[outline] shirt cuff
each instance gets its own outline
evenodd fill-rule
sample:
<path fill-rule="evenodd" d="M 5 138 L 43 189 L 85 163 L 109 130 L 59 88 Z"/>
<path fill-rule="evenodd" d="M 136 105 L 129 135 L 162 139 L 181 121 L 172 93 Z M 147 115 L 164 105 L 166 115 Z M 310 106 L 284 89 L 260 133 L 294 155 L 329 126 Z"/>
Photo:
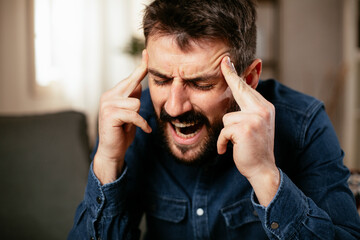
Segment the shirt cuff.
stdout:
<path fill-rule="evenodd" d="M 94 218 L 98 218 L 101 211 L 102 216 L 107 216 L 111 217 L 116 215 L 120 213 L 124 209 L 123 205 L 125 200 L 125 191 L 127 171 L 127 166 L 125 165 L 124 171 L 118 179 L 111 183 L 106 184 L 102 185 L 99 180 L 96 176 L 93 170 L 93 163 L 92 163 L 89 171 L 88 178 L 88 182 L 86 187 L 84 200 L 91 213 Z"/>
<path fill-rule="evenodd" d="M 302 220 L 306 217 L 306 213 L 309 211 L 307 202 L 306 197 L 302 192 L 288 177 L 288 176 L 279 169 L 281 178 L 279 187 L 277 192 L 275 196 L 267 207 L 260 205 L 253 190 L 252 192 L 251 200 L 255 209 L 256 210 L 265 230 L 275 235 L 281 239 L 287 239 L 291 237 L 300 227 Z"/>

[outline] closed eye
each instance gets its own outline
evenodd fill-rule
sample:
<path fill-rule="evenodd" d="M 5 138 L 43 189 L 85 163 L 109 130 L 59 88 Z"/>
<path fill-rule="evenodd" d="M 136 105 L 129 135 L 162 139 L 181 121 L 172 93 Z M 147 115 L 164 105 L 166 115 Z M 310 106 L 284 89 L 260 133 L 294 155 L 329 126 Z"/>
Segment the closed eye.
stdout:
<path fill-rule="evenodd" d="M 153 78 L 153 83 L 154 81 L 155 85 L 161 86 L 166 84 L 170 82 L 171 80 L 172 79 L 167 79 Z"/>
<path fill-rule="evenodd" d="M 189 81 L 189 83 L 187 84 L 189 84 L 194 88 L 199 90 L 203 90 L 204 91 L 212 89 L 215 85 L 215 84 L 208 83 L 204 84 L 206 83 L 201 83 L 194 81 Z"/>

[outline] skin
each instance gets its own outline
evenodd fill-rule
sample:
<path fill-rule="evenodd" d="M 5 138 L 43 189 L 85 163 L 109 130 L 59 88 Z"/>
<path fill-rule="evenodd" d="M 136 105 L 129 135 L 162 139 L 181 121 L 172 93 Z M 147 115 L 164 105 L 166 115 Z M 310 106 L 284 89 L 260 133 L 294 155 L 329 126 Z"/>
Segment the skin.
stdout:
<path fill-rule="evenodd" d="M 162 107 L 172 117 L 176 117 L 192 110 L 200 112 L 207 117 L 211 125 L 215 122 L 221 120 L 233 98 L 229 88 L 221 73 L 220 67 L 220 63 L 223 58 L 228 55 L 228 47 L 222 43 L 202 43 L 201 44 L 192 43 L 190 53 L 184 53 L 177 45 L 173 38 L 169 36 L 158 38 L 150 38 L 147 48 L 149 59 L 148 63 L 149 79 L 149 87 L 151 96 L 156 114 L 159 116 Z M 208 135 L 208 129 L 203 125 L 196 142 L 193 141 L 184 143 L 183 139 L 176 137 L 171 125 L 167 122 L 165 131 L 171 151 L 177 158 L 181 158 L 185 162 L 195 158 L 206 143 L 205 139 Z M 180 150 L 181 146 L 189 149 L 185 154 Z M 192 81 L 197 78 L 196 82 Z"/>
<path fill-rule="evenodd" d="M 141 64 L 132 75 L 104 94 L 101 98 L 99 116 L 99 147 L 94 159 L 94 172 L 102 184 L 109 183 L 117 179 L 123 169 L 125 152 L 134 138 L 136 125 L 149 134 L 151 129 L 145 120 L 139 115 L 141 87 L 140 83 L 149 70 L 149 87 L 156 114 L 159 116 L 161 108 L 165 109 L 170 116 L 175 117 L 192 110 L 198 111 L 205 115 L 211 123 L 222 119 L 224 126 L 218 138 L 217 145 L 218 154 L 225 154 L 228 141 L 233 142 L 233 156 L 235 164 L 241 174 L 247 178 L 252 186 L 261 205 L 267 206 L 276 194 L 280 180 L 279 172 L 276 166 L 273 152 L 275 113 L 274 107 L 255 90 L 261 71 L 261 60 L 257 59 L 239 76 L 233 66 L 229 57 L 228 48 L 221 42 L 211 42 L 207 41 L 193 42 L 190 49 L 185 52 L 178 48 L 172 36 L 149 37 L 147 49 L 143 53 L 143 59 Z M 176 136 L 169 123 L 165 128 L 165 132 L 171 152 L 185 161 L 190 161 L 196 157 L 205 141 L 208 133 L 204 126 L 197 137 L 188 142 Z M 226 113 L 227 108 L 233 100 L 240 106 L 241 111 Z M 184 153 L 179 150 L 179 145 L 187 147 L 188 151 Z"/>

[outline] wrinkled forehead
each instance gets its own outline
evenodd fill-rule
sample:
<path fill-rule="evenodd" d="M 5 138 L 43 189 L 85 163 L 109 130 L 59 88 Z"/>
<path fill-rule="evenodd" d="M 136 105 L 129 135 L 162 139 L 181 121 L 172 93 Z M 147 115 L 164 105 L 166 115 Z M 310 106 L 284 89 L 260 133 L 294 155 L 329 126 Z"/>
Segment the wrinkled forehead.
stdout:
<path fill-rule="evenodd" d="M 226 44 L 220 41 L 209 41 L 204 40 L 198 41 L 191 41 L 186 49 L 180 48 L 174 36 L 155 36 L 149 38 L 147 44 L 147 49 L 149 57 L 148 65 L 150 69 L 155 69 L 169 76 L 176 77 L 191 78 L 206 73 L 212 73 L 219 70 L 219 66 L 222 58 L 227 55 L 229 55 L 229 49 Z"/>

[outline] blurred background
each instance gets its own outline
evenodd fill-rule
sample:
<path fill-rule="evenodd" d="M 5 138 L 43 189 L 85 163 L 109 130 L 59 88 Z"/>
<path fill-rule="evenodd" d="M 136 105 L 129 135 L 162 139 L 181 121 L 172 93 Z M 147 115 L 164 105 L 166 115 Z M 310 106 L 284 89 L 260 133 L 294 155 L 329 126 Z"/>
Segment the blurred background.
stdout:
<path fill-rule="evenodd" d="M 90 160 L 88 155 L 95 141 L 97 133 L 97 113 L 101 94 L 129 75 L 139 63 L 143 40 L 141 25 L 142 10 L 151 0 L 0 0 L 0 170 L 2 195 L 0 202 L 0 231 L 10 239 L 19 239 L 23 237 L 38 239 L 64 239 L 71 226 L 76 206 L 82 199 Z M 322 100 L 330 117 L 346 155 L 344 162 L 354 172 L 360 169 L 360 79 L 359 0 L 258 0 L 258 57 L 263 59 L 264 67 L 262 78 L 275 78 L 286 85 Z M 24 234 L 16 231 L 21 224 Z"/>

